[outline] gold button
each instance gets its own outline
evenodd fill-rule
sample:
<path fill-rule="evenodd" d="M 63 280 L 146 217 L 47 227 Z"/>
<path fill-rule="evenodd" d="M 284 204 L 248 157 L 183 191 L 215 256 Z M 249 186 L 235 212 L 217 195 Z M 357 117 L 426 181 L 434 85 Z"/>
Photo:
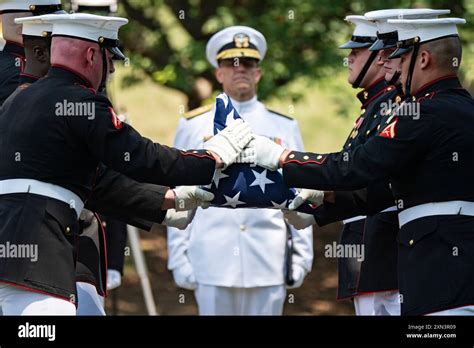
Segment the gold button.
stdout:
<path fill-rule="evenodd" d="M 373 117 L 373 118 L 377 118 L 377 114 L 376 113 Z"/>
<path fill-rule="evenodd" d="M 370 134 L 370 130 L 369 129 L 366 133 L 366 135 L 369 135 Z"/>
<path fill-rule="evenodd" d="M 395 99 L 396 103 L 400 103 L 402 98 L 399 96 L 398 95 Z"/>
<path fill-rule="evenodd" d="M 193 150 L 193 153 L 197 153 L 199 152 L 195 150 L 194 152 Z"/>
<path fill-rule="evenodd" d="M 361 115 L 365 113 L 366 111 L 366 109 L 361 109 Z"/>
<path fill-rule="evenodd" d="M 378 125 L 377 128 L 378 131 L 380 129 L 380 125 Z"/>
<path fill-rule="evenodd" d="M 414 96 L 412 96 L 412 101 L 416 101 L 416 97 Z"/>
<path fill-rule="evenodd" d="M 388 91 L 392 90 L 394 88 L 392 87 L 388 87 L 387 90 Z"/>
<path fill-rule="evenodd" d="M 243 224 L 241 224 L 240 227 L 240 229 L 242 232 L 246 230 L 246 226 Z"/>
<path fill-rule="evenodd" d="M 317 158 L 319 160 L 323 158 L 323 156 L 322 155 L 318 155 Z"/>
<path fill-rule="evenodd" d="M 30 11 L 34 11 L 36 7 L 35 5 L 30 5 L 29 8 Z"/>
<path fill-rule="evenodd" d="M 295 157 L 295 155 L 294 154 L 290 154 L 289 157 L 291 159 Z"/>
<path fill-rule="evenodd" d="M 430 96 L 430 93 L 426 93 L 425 96 L 426 97 Z"/>
<path fill-rule="evenodd" d="M 102 225 L 105 229 L 107 225 L 106 221 L 105 220 L 104 222 L 103 220 Z"/>
<path fill-rule="evenodd" d="M 350 143 L 349 142 L 348 147 L 351 147 L 352 144 Z"/>
<path fill-rule="evenodd" d="M 414 244 L 414 240 L 413 239 L 409 241 L 409 244 L 410 246 Z"/>
<path fill-rule="evenodd" d="M 363 94 L 364 98 L 364 99 L 368 99 L 369 93 L 366 91 L 365 90 Z"/>
<path fill-rule="evenodd" d="M 303 158 L 304 160 L 308 160 L 309 158 L 309 156 L 305 155 Z"/>

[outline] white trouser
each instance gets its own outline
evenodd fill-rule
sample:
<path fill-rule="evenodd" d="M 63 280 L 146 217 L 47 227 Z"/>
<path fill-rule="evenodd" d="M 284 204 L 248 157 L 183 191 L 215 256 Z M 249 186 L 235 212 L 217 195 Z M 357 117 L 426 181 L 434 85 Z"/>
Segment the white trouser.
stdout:
<path fill-rule="evenodd" d="M 199 284 L 195 291 L 195 295 L 198 305 L 200 315 L 282 315 L 284 302 L 286 297 L 286 289 L 285 285 L 250 288 L 237 288 L 216 286 Z"/>
<path fill-rule="evenodd" d="M 76 282 L 76 286 L 78 294 L 78 301 L 77 316 L 105 316 L 104 305 L 104 298 L 97 293 L 96 287 L 91 284 L 84 282 Z"/>
<path fill-rule="evenodd" d="M 432 313 L 431 313 L 427 315 L 434 316 L 474 316 L 474 305 L 470 305 L 472 306 L 465 306 L 451 309 Z"/>
<path fill-rule="evenodd" d="M 401 311 L 399 295 L 399 291 L 386 291 L 382 292 L 371 293 L 357 296 L 354 297 L 354 304 L 356 315 L 364 315 L 371 316 L 369 315 L 384 316 L 399 316 Z"/>
<path fill-rule="evenodd" d="M 0 306 L 3 315 L 26 315 L 76 315 L 76 308 L 74 304 L 66 300 L 49 295 L 21 289 L 22 288 L 0 283 Z"/>

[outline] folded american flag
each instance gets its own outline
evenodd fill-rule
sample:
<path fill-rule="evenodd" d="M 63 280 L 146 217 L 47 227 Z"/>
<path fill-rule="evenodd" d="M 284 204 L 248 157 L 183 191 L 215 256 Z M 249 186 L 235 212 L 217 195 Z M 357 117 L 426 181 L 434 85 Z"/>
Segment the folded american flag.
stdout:
<path fill-rule="evenodd" d="M 296 195 L 296 190 L 287 186 L 284 182 L 283 177 L 280 171 L 270 171 L 262 167 L 245 164 L 234 164 L 223 170 L 217 170 L 214 176 L 212 183 L 204 188 L 214 194 L 215 198 L 210 205 L 227 208 L 268 208 L 283 209 L 287 208 Z M 226 94 L 220 94 L 216 100 L 216 104 L 214 122 L 214 135 L 224 129 L 232 120 L 241 118 L 237 111 L 233 106 L 231 101 Z M 298 210 L 302 212 L 312 213 L 315 209 L 308 204 L 304 204 Z"/>

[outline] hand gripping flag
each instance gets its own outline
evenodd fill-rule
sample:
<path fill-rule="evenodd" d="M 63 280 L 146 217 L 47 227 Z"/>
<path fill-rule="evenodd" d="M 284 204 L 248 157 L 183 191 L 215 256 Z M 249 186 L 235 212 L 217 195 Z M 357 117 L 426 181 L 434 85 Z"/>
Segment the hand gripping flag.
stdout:
<path fill-rule="evenodd" d="M 280 171 L 270 171 L 262 167 L 245 164 L 234 164 L 223 170 L 216 170 L 212 183 L 203 188 L 213 193 L 215 197 L 211 205 L 226 208 L 268 208 L 283 209 L 287 208 L 296 195 L 296 190 L 288 187 L 284 182 L 283 177 Z M 214 122 L 214 135 L 224 129 L 232 120 L 241 118 L 237 111 L 233 106 L 231 101 L 226 94 L 220 94 L 216 100 L 216 104 Z M 308 204 L 304 204 L 297 210 L 307 213 L 312 213 L 315 207 Z"/>

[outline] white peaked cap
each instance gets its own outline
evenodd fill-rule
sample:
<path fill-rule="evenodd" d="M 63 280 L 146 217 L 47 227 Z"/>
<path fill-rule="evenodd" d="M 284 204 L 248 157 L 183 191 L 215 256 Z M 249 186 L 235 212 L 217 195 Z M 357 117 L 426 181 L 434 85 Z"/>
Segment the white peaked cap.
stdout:
<path fill-rule="evenodd" d="M 411 20 L 403 19 L 389 19 L 388 22 L 396 26 L 398 31 L 399 41 L 410 39 L 417 37 L 419 37 L 419 42 L 424 42 L 435 39 L 450 36 L 458 35 L 457 24 L 466 24 L 466 20 L 461 18 L 432 18 L 430 19 L 415 19 Z"/>
<path fill-rule="evenodd" d="M 34 6 L 55 5 L 61 5 L 61 0 L 0 0 L 0 11 L 26 11 L 24 12 L 30 11 L 30 6 Z"/>
<path fill-rule="evenodd" d="M 31 17 L 16 18 L 15 23 L 22 25 L 22 34 L 31 36 L 44 37 L 50 36 L 52 32 L 53 26 L 52 24 L 46 22 L 39 17 L 41 16 L 35 16 Z"/>
<path fill-rule="evenodd" d="M 206 48 L 206 55 L 208 60 L 214 67 L 218 68 L 218 61 L 221 59 L 244 58 L 251 58 L 259 60 L 259 61 L 264 59 L 267 49 L 267 43 L 265 38 L 262 33 L 250 27 L 244 26 L 233 26 L 224 29 L 214 34 L 208 42 Z"/>
<path fill-rule="evenodd" d="M 378 33 L 386 33 L 395 31 L 396 27 L 392 24 L 388 23 L 388 19 L 417 19 L 432 18 L 436 18 L 441 15 L 449 14 L 451 10 L 447 9 L 440 10 L 425 8 L 421 8 L 419 9 L 390 9 L 374 11 L 367 12 L 364 16 L 368 18 L 371 21 L 375 21 L 378 29 Z"/>
<path fill-rule="evenodd" d="M 355 25 L 351 40 L 338 47 L 342 49 L 347 49 L 367 47 L 371 46 L 375 41 L 377 37 L 377 27 L 375 23 L 368 20 L 366 17 L 358 15 L 350 15 L 345 17 L 346 21 Z"/>
<path fill-rule="evenodd" d="M 128 23 L 127 18 L 102 16 L 80 13 L 74 14 L 56 14 L 39 16 L 46 22 L 53 24 L 53 36 L 67 36 L 84 39 L 96 42 L 100 42 L 101 38 L 113 40 L 118 40 L 118 34 L 119 28 Z"/>

